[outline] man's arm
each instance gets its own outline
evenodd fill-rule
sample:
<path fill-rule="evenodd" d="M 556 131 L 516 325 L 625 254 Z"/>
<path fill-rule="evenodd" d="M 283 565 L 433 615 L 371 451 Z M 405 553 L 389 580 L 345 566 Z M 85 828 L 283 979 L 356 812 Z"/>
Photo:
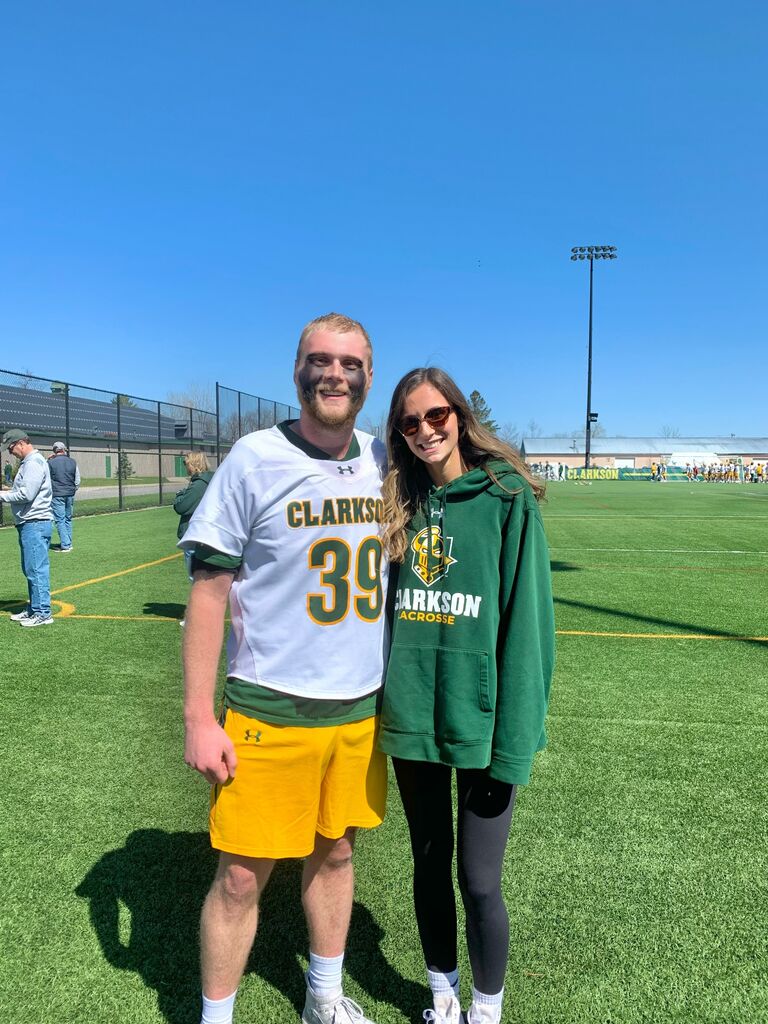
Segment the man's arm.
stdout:
<path fill-rule="evenodd" d="M 185 762 L 204 776 L 209 783 L 223 783 L 235 776 L 236 760 L 233 744 L 216 720 L 213 703 L 215 694 L 218 665 L 224 634 L 224 618 L 233 577 L 231 572 L 197 568 L 194 573 L 194 580 L 185 616 L 185 631 L 183 648 L 184 684 Z"/>
<path fill-rule="evenodd" d="M 0 500 L 10 503 L 21 503 L 32 502 L 40 490 L 48 473 L 47 464 L 43 461 L 27 459 L 19 470 L 10 491 L 3 493 Z"/>

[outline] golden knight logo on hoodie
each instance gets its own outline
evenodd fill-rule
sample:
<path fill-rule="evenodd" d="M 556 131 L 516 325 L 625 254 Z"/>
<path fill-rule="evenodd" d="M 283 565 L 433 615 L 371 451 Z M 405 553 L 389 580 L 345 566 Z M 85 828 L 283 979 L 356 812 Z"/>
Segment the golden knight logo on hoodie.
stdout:
<path fill-rule="evenodd" d="M 430 586 L 445 576 L 450 568 L 457 560 L 451 556 L 453 537 L 443 538 L 441 527 L 431 526 L 420 531 L 413 539 L 410 545 L 413 553 L 411 568 L 416 575 L 426 586 Z"/>

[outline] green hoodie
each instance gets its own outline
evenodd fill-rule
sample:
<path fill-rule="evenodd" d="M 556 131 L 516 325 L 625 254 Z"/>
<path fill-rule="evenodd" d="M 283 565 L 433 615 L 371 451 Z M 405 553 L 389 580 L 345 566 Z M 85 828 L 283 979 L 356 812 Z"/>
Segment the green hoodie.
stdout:
<path fill-rule="evenodd" d="M 177 536 L 180 540 L 185 533 L 194 512 L 201 501 L 207 487 L 213 477 L 213 471 L 205 471 L 191 476 L 187 487 L 177 492 L 173 505 L 174 511 L 181 517 L 177 529 Z"/>
<path fill-rule="evenodd" d="M 546 744 L 544 722 L 554 661 L 554 621 L 548 549 L 539 510 L 529 485 L 506 463 L 495 461 L 488 464 L 503 487 L 491 480 L 483 468 L 475 468 L 441 488 L 431 487 L 423 505 L 408 527 L 409 548 L 394 583 L 393 640 L 383 697 L 380 745 L 387 754 L 404 759 L 443 763 L 460 768 L 490 768 L 491 777 L 508 783 L 527 784 L 534 754 Z"/>

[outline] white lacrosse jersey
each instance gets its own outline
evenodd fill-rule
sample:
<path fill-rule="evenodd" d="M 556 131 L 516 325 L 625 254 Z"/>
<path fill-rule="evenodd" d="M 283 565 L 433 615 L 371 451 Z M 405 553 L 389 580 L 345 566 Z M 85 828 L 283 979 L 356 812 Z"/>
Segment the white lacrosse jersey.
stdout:
<path fill-rule="evenodd" d="M 227 647 L 229 676 L 286 693 L 308 698 L 346 700 L 370 694 L 382 685 L 389 642 L 385 611 L 387 568 L 379 537 L 382 515 L 381 485 L 385 469 L 385 446 L 372 436 L 356 430 L 347 458 L 337 462 L 296 436 L 278 426 L 241 437 L 214 475 L 179 545 L 187 549 L 199 544 L 243 560 L 230 592 L 231 629 Z"/>

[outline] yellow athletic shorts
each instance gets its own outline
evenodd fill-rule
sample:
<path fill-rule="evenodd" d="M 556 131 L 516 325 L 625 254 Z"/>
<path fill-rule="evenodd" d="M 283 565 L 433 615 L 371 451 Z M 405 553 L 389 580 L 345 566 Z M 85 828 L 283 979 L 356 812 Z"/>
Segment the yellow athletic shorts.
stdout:
<path fill-rule="evenodd" d="M 386 757 L 377 748 L 379 717 L 370 717 L 359 722 L 323 727 L 284 726 L 267 723 L 228 709 L 223 727 L 234 744 L 238 763 L 233 781 L 212 787 L 209 823 L 212 847 L 219 850 L 248 857 L 273 859 L 305 857 L 314 850 L 316 832 L 330 839 L 341 838 L 349 827 L 371 828 L 380 825 L 385 813 L 387 782 Z"/>

